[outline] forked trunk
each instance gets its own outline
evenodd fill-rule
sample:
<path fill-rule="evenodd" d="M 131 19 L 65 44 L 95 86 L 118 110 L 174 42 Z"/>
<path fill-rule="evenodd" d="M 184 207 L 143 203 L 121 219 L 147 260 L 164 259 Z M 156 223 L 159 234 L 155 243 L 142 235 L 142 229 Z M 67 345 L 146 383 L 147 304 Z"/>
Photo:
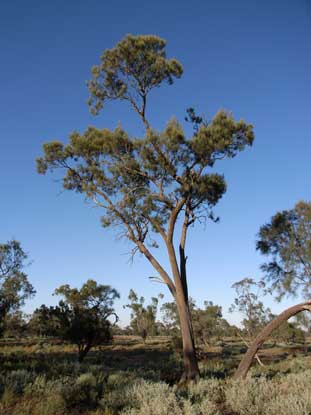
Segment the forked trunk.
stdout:
<path fill-rule="evenodd" d="M 311 311 L 311 301 L 302 303 L 289 308 L 284 311 L 267 325 L 262 329 L 253 342 L 242 359 L 236 372 L 233 379 L 244 379 L 246 376 L 249 370 L 253 360 L 258 350 L 267 339 L 273 331 L 279 327 L 284 321 L 286 321 L 293 316 L 301 312 L 306 310 Z"/>
<path fill-rule="evenodd" d="M 179 315 L 183 347 L 183 353 L 184 371 L 179 383 L 186 383 L 193 380 L 197 380 L 200 374 L 199 371 L 196 353 L 194 340 L 192 328 L 191 317 L 190 312 L 183 295 L 176 294 L 176 299 Z"/>

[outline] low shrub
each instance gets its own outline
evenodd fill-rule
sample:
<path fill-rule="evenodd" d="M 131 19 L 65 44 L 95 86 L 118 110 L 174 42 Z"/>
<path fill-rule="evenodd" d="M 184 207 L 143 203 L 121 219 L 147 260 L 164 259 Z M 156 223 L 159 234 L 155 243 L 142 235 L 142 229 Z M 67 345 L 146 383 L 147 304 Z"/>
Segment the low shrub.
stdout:
<path fill-rule="evenodd" d="M 103 384 L 95 378 L 95 376 L 89 373 L 87 373 L 79 376 L 76 380 L 69 378 L 67 382 L 63 383 L 60 389 L 60 395 L 64 402 L 64 406 L 68 409 L 88 407 L 89 408 L 95 408 L 102 396 L 103 390 Z"/>
<path fill-rule="evenodd" d="M 182 409 L 172 388 L 164 383 L 154 383 L 143 381 L 135 384 L 132 388 L 128 389 L 127 394 L 131 407 L 121 411 L 122 415 L 183 415 Z"/>
<path fill-rule="evenodd" d="M 311 395 L 310 391 L 311 377 L 311 371 L 307 371 L 297 374 L 292 374 L 277 378 L 279 379 L 268 380 L 264 378 L 255 379 L 249 378 L 241 382 L 230 382 L 225 390 L 226 404 L 230 409 L 239 415 L 309 415 L 311 412 Z"/>

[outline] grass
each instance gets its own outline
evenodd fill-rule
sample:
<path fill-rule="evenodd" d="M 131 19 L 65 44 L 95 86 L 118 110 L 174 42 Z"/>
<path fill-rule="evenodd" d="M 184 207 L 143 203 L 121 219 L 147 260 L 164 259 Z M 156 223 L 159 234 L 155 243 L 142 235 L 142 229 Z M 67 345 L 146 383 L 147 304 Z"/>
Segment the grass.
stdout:
<path fill-rule="evenodd" d="M 308 401 L 304 404 L 296 402 L 305 394 L 296 388 L 292 397 L 288 383 L 296 375 L 295 383 L 306 386 L 304 378 L 311 380 L 311 343 L 285 345 L 268 343 L 259 354 L 265 366 L 261 367 L 254 363 L 248 381 L 238 385 L 230 380 L 245 350 L 245 346 L 236 339 L 228 338 L 218 342 L 212 347 L 198 349 L 199 361 L 202 378 L 198 385 L 187 390 L 179 390 L 176 386 L 182 372 L 181 353 L 173 351 L 170 337 L 152 337 L 144 344 L 138 336 L 115 336 L 113 343 L 108 346 L 99 347 L 91 351 L 83 363 L 79 365 L 75 347 L 54 339 L 24 339 L 19 341 L 7 339 L 0 342 L 0 415 L 59 415 L 72 414 L 95 415 L 115 415 L 119 414 L 134 415 L 180 415 L 242 415 L 250 413 L 247 408 L 252 408 L 254 415 L 274 414 L 279 409 L 278 415 L 286 415 L 299 407 L 301 412 L 292 412 L 291 415 L 303 415 L 311 413 Z M 270 400 L 271 408 L 260 403 L 260 395 L 265 402 L 264 394 L 271 390 L 274 394 Z M 289 407 L 284 409 L 277 398 L 279 389 L 281 394 L 287 390 L 282 402 Z M 234 397 L 237 392 L 240 399 L 236 401 Z"/>

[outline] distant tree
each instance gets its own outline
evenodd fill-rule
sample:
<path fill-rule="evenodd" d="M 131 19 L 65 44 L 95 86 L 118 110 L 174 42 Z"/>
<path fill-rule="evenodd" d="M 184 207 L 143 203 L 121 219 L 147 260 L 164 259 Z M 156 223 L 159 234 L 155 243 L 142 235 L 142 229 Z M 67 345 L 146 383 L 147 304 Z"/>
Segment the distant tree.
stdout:
<path fill-rule="evenodd" d="M 265 284 L 261 281 L 257 282 L 250 278 L 246 278 L 237 282 L 232 285 L 236 292 L 236 297 L 233 303 L 229 309 L 229 312 L 238 311 L 244 317 L 242 321 L 242 326 L 246 335 L 246 339 L 242 334 L 238 334 L 247 346 L 253 341 L 260 330 L 270 321 L 271 321 L 272 315 L 270 308 L 265 307 L 263 303 L 260 299 L 264 294 Z M 259 364 L 263 365 L 257 353 L 256 352 L 255 357 Z"/>
<path fill-rule="evenodd" d="M 175 301 L 171 302 L 166 302 L 162 305 L 160 311 L 161 309 L 163 323 L 166 329 L 167 334 L 172 335 L 176 335 L 180 336 L 180 323 L 177 305 Z M 192 317 L 193 313 L 192 312 L 195 305 L 194 301 L 190 296 L 188 300 L 188 306 Z"/>
<path fill-rule="evenodd" d="M 311 334 L 311 318 L 310 313 L 301 313 L 295 316 L 295 324 L 305 332 L 307 336 L 310 336 Z"/>
<path fill-rule="evenodd" d="M 4 321 L 4 337 L 20 338 L 27 333 L 27 322 L 26 315 L 20 311 L 15 311 L 15 312 L 7 314 Z"/>
<path fill-rule="evenodd" d="M 222 313 L 222 306 L 217 305 L 210 301 L 204 301 L 204 307 L 203 309 L 196 307 L 194 308 L 192 316 L 193 316 L 193 327 L 196 337 L 198 341 L 206 345 L 211 345 L 214 338 L 218 339 L 221 337 L 226 335 L 230 326 L 228 322 L 223 318 Z"/>
<path fill-rule="evenodd" d="M 299 323 L 296 318 L 292 321 L 286 321 L 281 324 L 271 335 L 272 339 L 275 339 L 275 341 L 287 343 L 304 343 L 306 338 L 306 333 L 300 326 L 299 328 Z M 273 316 L 274 318 L 277 316 Z"/>
<path fill-rule="evenodd" d="M 271 219 L 269 223 L 261 227 L 259 233 L 259 238 L 257 242 L 257 248 L 263 255 L 268 256 L 270 260 L 262 265 L 262 269 L 265 274 L 265 279 L 270 285 L 271 291 L 275 292 L 278 300 L 282 299 L 285 295 L 290 295 L 295 296 L 302 293 L 304 297 L 310 298 L 311 292 L 311 202 L 300 201 L 293 209 L 276 213 Z"/>
<path fill-rule="evenodd" d="M 228 322 L 222 317 L 222 307 L 217 305 L 210 301 L 204 301 L 204 309 L 199 308 L 191 297 L 189 299 L 189 306 L 192 318 L 194 334 L 198 343 L 202 343 L 209 346 L 212 343 L 213 339 L 232 334 L 234 331 Z M 180 332 L 178 314 L 176 304 L 175 302 L 167 302 L 162 305 L 161 309 L 163 317 L 163 321 L 167 331 L 167 332 L 177 337 Z"/>
<path fill-rule="evenodd" d="M 115 299 L 120 297 L 118 292 L 114 289 L 107 285 L 101 285 L 91 279 L 82 285 L 81 289 L 71 288 L 68 284 L 60 286 L 54 293 L 63 297 L 57 306 L 53 307 L 42 306 L 34 312 L 35 322 L 36 327 L 41 330 L 41 334 L 55 335 L 78 346 L 78 352 L 79 362 L 82 362 L 89 351 L 95 346 L 109 343 L 112 340 L 110 316 L 118 319 L 114 311 L 113 304 Z"/>
<path fill-rule="evenodd" d="M 5 329 L 5 322 L 6 316 L 10 313 L 12 314 L 18 311 L 24 304 L 26 299 L 30 298 L 36 293 L 33 287 L 30 283 L 26 274 L 23 270 L 26 265 L 27 255 L 22 248 L 20 243 L 16 240 L 12 240 L 0 245 L 0 335 L 2 335 Z"/>
<path fill-rule="evenodd" d="M 257 282 L 250 278 L 245 278 L 232 285 L 236 292 L 236 296 L 233 303 L 228 311 L 230 312 L 238 311 L 243 316 L 242 325 L 247 335 L 248 339 L 252 339 L 258 332 L 264 326 L 271 320 L 272 314 L 270 308 L 265 307 L 260 298 L 264 295 L 265 285 L 262 281 Z"/>
<path fill-rule="evenodd" d="M 58 317 L 59 315 L 59 311 L 57 307 L 49 306 L 49 307 L 43 304 L 33 312 L 28 323 L 28 330 L 30 333 L 40 337 L 55 337 L 59 336 L 60 328 L 60 322 Z"/>
<path fill-rule="evenodd" d="M 145 343 L 148 336 L 157 335 L 157 311 L 159 298 L 163 298 L 162 294 L 159 295 L 158 298 L 154 297 L 151 298 L 151 303 L 145 306 L 145 298 L 143 297 L 138 298 L 138 295 L 131 288 L 128 298 L 130 303 L 124 306 L 125 307 L 131 309 L 131 320 L 130 325 L 134 333 L 140 335 Z"/>
<path fill-rule="evenodd" d="M 82 134 L 75 132 L 71 135 L 69 145 L 64 145 L 57 140 L 43 145 L 44 156 L 37 160 L 38 173 L 44 174 L 49 170 L 62 169 L 66 172 L 63 179 L 64 188 L 82 193 L 104 212 L 102 226 L 119 226 L 122 235 L 133 243 L 133 253 L 138 251 L 147 258 L 171 292 L 177 304 L 183 342 L 184 372 L 182 379 L 186 381 L 198 377 L 199 371 L 195 351 L 191 318 L 188 305 L 188 293 L 186 271 L 186 236 L 190 226 L 209 218 L 214 218 L 211 210 L 227 190 L 223 175 L 210 172 L 217 161 L 234 157 L 247 146 L 252 144 L 254 138 L 253 127 L 242 120 L 236 122 L 232 115 L 222 110 L 207 124 L 192 112 L 187 116 L 194 127 L 194 134 L 188 139 L 181 125 L 173 118 L 161 133 L 152 128 L 146 116 L 147 98 L 150 92 L 165 82 L 171 84 L 183 74 L 182 65 L 175 59 L 167 59 L 165 49 L 166 42 L 155 35 L 138 36 L 128 35 L 113 48 L 102 53 L 100 64 L 92 69 L 93 78 L 88 83 L 90 94 L 89 104 L 93 113 L 97 114 L 106 103 L 112 100 L 118 100 L 128 102 L 144 124 L 147 133 L 141 138 L 131 138 L 120 126 L 113 131 L 91 127 Z M 158 235 L 161 239 L 169 257 L 170 271 L 166 269 L 156 258 L 151 248 L 158 247 Z M 180 224 L 178 249 L 173 242 Z M 156 232 L 156 239 L 150 236 Z"/>

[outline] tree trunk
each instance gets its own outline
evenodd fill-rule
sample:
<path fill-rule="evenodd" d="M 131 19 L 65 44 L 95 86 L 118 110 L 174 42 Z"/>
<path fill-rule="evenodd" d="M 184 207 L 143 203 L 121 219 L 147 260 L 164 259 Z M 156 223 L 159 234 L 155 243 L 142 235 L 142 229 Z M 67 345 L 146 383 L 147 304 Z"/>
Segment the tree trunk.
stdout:
<path fill-rule="evenodd" d="M 307 301 L 309 302 L 301 303 L 289 308 L 284 311 L 263 328 L 259 334 L 258 334 L 253 342 L 242 359 L 237 370 L 235 371 L 234 379 L 245 379 L 254 358 L 258 350 L 271 334 L 273 330 L 277 329 L 284 321 L 286 321 L 293 316 L 301 312 L 306 310 L 311 311 L 311 301 Z"/>
<path fill-rule="evenodd" d="M 91 345 L 87 345 L 84 347 L 79 348 L 78 357 L 78 359 L 79 363 L 83 363 L 82 362 L 90 350 L 91 349 Z"/>
<path fill-rule="evenodd" d="M 191 318 L 189 308 L 185 300 L 183 293 L 176 293 L 176 301 L 178 309 L 180 321 L 180 325 L 182 338 L 183 348 L 183 353 L 184 371 L 182 376 L 179 383 L 186 383 L 193 380 L 197 380 L 199 376 L 199 371 L 194 341 L 192 329 Z"/>

